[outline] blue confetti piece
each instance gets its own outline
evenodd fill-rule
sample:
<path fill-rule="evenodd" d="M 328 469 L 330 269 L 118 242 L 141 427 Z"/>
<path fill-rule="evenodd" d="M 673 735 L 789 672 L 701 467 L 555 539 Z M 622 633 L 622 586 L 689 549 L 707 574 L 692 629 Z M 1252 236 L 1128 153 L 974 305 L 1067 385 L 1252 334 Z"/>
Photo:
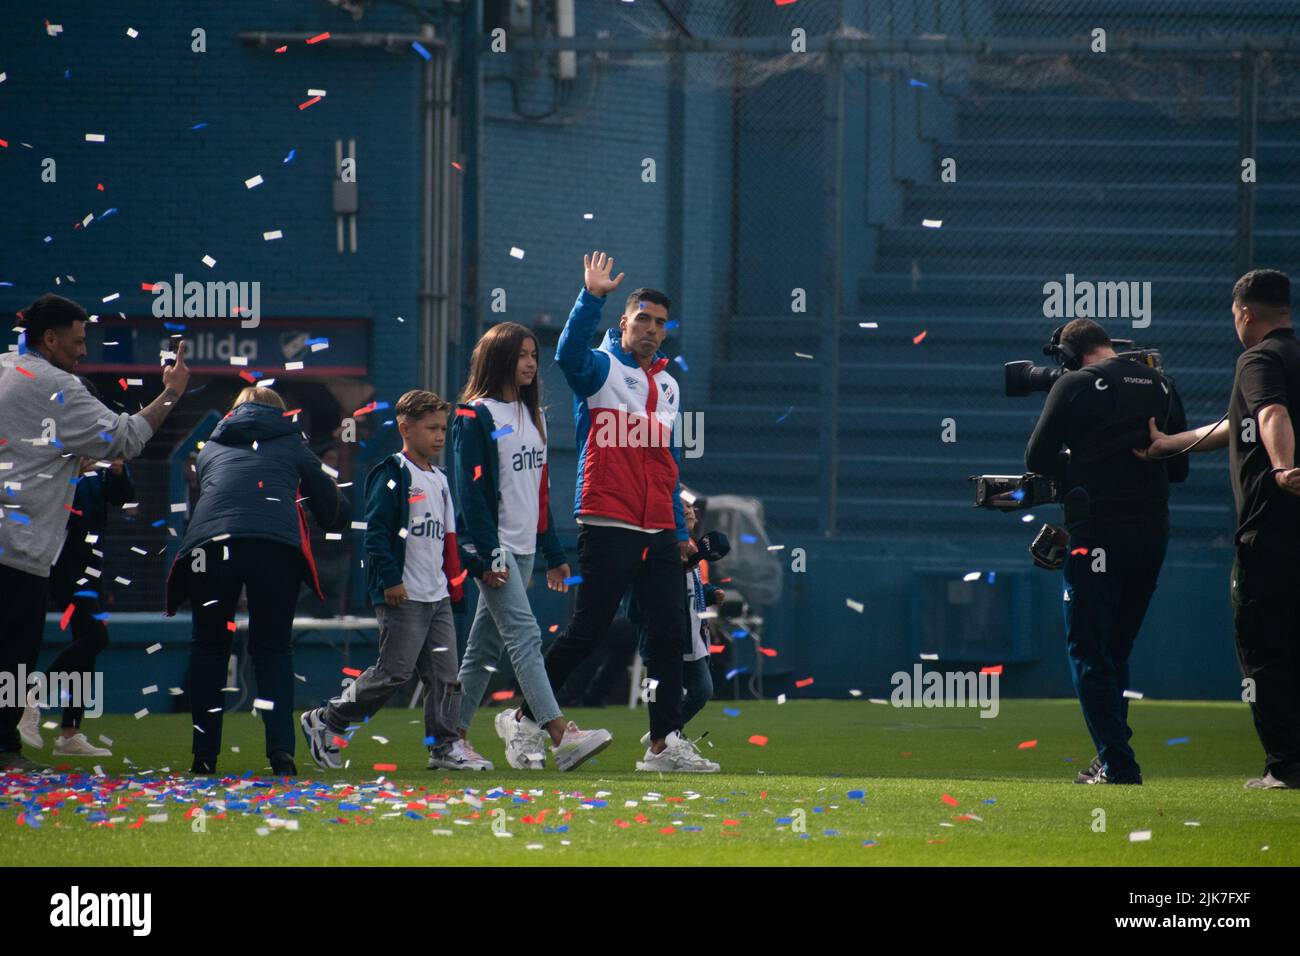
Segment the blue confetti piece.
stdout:
<path fill-rule="evenodd" d="M 581 584 L 583 580 L 582 575 L 573 575 L 564 579 L 564 583 L 567 585 L 574 585 Z"/>
<path fill-rule="evenodd" d="M 307 339 L 305 344 L 309 347 L 315 344 L 322 344 L 328 345 L 330 340 L 326 337 L 319 337 L 315 338 L 311 338 Z"/>
<path fill-rule="evenodd" d="M 13 287 L 14 283 L 10 281 L 0 281 L 0 287 Z M 24 333 L 19 335 L 23 338 Z"/>
<path fill-rule="evenodd" d="M 506 425 L 492 432 L 490 436 L 494 441 L 506 435 L 513 433 L 513 426 L 510 425 Z"/>
<path fill-rule="evenodd" d="M 64 76 L 65 79 L 71 79 L 72 74 L 70 69 L 65 69 Z"/>
<path fill-rule="evenodd" d="M 80 597 L 94 599 L 98 598 L 98 592 L 94 590 L 81 590 L 73 593 L 73 598 Z"/>
<path fill-rule="evenodd" d="M 986 580 L 988 584 L 994 584 L 996 579 L 996 572 L 990 570 L 987 574 Z"/>
<path fill-rule="evenodd" d="M 679 320 L 669 320 L 665 325 L 666 330 L 674 330 L 681 326 Z"/>
<path fill-rule="evenodd" d="M 756 536 L 748 534 L 741 534 L 740 536 L 742 543 L 752 544 L 757 543 L 758 540 Z"/>
<path fill-rule="evenodd" d="M 361 805 L 356 803 L 340 803 L 338 806 L 341 811 L 358 811 L 362 809 Z"/>
<path fill-rule="evenodd" d="M 437 742 L 437 738 L 431 735 L 425 737 L 423 741 L 425 746 L 434 746 Z"/>
<path fill-rule="evenodd" d="M 1025 491 L 1022 489 L 1017 489 L 1011 493 L 1011 498 L 1016 501 L 1022 501 L 1025 496 Z"/>
<path fill-rule="evenodd" d="M 390 409 L 391 405 L 386 401 L 379 401 L 381 402 L 376 402 L 373 410 L 377 411 Z"/>
<path fill-rule="evenodd" d="M 729 671 L 725 674 L 724 679 L 729 680 L 738 675 L 749 672 L 747 667 L 739 667 Z"/>
<path fill-rule="evenodd" d="M 118 211 L 117 207 L 111 207 L 100 215 L 100 219 L 106 218 L 117 213 Z"/>
<path fill-rule="evenodd" d="M 743 628 L 737 628 L 730 633 L 730 636 L 734 639 L 742 639 L 750 636 L 748 631 Z"/>
<path fill-rule="evenodd" d="M 410 818 L 416 820 L 422 820 L 423 818 L 419 813 L 413 810 L 408 810 L 405 815 Z"/>
<path fill-rule="evenodd" d="M 106 621 L 110 618 L 110 613 L 105 611 L 97 614 L 93 615 L 93 619 L 100 621 Z"/>
<path fill-rule="evenodd" d="M 98 437 L 111 444 L 114 440 L 114 436 L 110 432 L 106 431 L 101 431 L 98 435 Z"/>
<path fill-rule="evenodd" d="M 778 817 L 775 822 L 779 825 L 787 825 L 793 822 L 791 817 Z"/>
<path fill-rule="evenodd" d="M 44 237 L 44 242 L 48 244 L 52 243 L 53 239 L 52 236 L 46 235 L 48 236 Z"/>
<path fill-rule="evenodd" d="M 163 322 L 165 329 L 174 332 L 186 331 L 186 325 L 182 323 Z"/>
<path fill-rule="evenodd" d="M 426 61 L 432 60 L 431 54 L 419 41 L 413 41 L 411 45 L 412 49 L 422 57 Z"/>
<path fill-rule="evenodd" d="M 26 525 L 31 523 L 30 517 L 20 512 L 11 512 L 8 517 L 9 520 L 19 524 Z"/>
<path fill-rule="evenodd" d="M 56 393 L 56 397 L 57 403 L 61 405 L 65 403 L 64 393 L 60 389 L 60 391 Z"/>
<path fill-rule="evenodd" d="M 996 798 L 989 798 L 981 801 L 986 804 L 996 804 L 997 801 Z"/>
<path fill-rule="evenodd" d="M 189 128 L 191 132 L 192 131 L 200 130 L 208 126 L 208 122 L 201 122 L 196 124 Z"/>
<path fill-rule="evenodd" d="M 153 527 L 160 527 L 164 526 L 166 522 L 165 519 L 159 519 L 151 523 Z"/>
<path fill-rule="evenodd" d="M 856 790 L 852 790 L 848 791 L 847 796 L 848 799 L 863 799 L 865 796 L 865 791 L 860 789 Z"/>
<path fill-rule="evenodd" d="M 740 710 L 727 707 L 723 709 L 724 715 L 731 717 L 737 717 L 741 715 L 741 711 Z"/>
<path fill-rule="evenodd" d="M 296 154 L 296 148 L 291 148 L 288 154 L 282 162 L 282 164 L 289 164 L 295 158 Z"/>
<path fill-rule="evenodd" d="M 789 417 L 793 410 L 793 406 L 790 406 L 783 415 L 776 419 L 775 423 L 782 423 Z"/>
<path fill-rule="evenodd" d="M 930 86 L 926 82 L 912 78 L 909 81 L 909 85 L 913 87 L 927 88 Z"/>
<path fill-rule="evenodd" d="M 27 354 L 27 336 L 25 331 L 21 331 L 18 337 L 18 353 L 20 356 Z M 11 286 L 13 283 L 3 283 L 1 284 Z"/>
<path fill-rule="evenodd" d="M 608 806 L 608 802 L 603 799 L 589 799 L 581 801 L 583 804 L 595 808 L 604 808 Z"/>
<path fill-rule="evenodd" d="M 838 836 L 839 832 L 833 829 L 828 829 L 823 831 L 823 835 L 829 837 Z"/>
<path fill-rule="evenodd" d="M 700 826 L 685 826 L 680 828 L 681 832 L 700 832 L 704 829 Z"/>
<path fill-rule="evenodd" d="M 683 371 L 689 371 L 688 366 L 683 356 L 679 355 L 672 360 L 681 367 Z"/>
<path fill-rule="evenodd" d="M 820 807 L 815 807 L 811 809 L 813 809 L 813 813 L 818 814 L 824 812 L 824 808 Z"/>
<path fill-rule="evenodd" d="M 878 845 L 877 841 L 871 840 L 867 841 L 864 841 L 862 845 L 865 847 L 873 847 Z"/>
<path fill-rule="evenodd" d="M 1178 737 L 1176 738 L 1171 738 L 1166 741 L 1166 744 L 1171 746 L 1190 743 L 1190 737 Z"/>

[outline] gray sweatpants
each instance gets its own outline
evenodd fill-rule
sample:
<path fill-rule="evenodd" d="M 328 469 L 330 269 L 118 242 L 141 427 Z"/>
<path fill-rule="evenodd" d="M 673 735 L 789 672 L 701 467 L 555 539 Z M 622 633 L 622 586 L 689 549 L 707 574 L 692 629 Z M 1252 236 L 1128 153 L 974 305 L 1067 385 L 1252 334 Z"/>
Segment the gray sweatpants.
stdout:
<path fill-rule="evenodd" d="M 432 603 L 407 600 L 398 606 L 376 605 L 376 615 L 379 625 L 379 659 L 327 705 L 325 720 L 331 726 L 337 728 L 360 722 L 376 713 L 390 697 L 417 672 L 425 688 L 424 716 L 426 743 L 430 746 L 446 746 L 457 739 L 462 689 L 457 680 L 458 671 L 456 635 L 450 599 Z"/>

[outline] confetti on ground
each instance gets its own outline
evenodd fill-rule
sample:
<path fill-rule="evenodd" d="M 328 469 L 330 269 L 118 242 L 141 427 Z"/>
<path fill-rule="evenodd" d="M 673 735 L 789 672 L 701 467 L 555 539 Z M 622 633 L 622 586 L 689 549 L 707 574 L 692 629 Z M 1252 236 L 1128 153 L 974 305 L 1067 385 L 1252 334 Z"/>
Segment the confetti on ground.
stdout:
<path fill-rule="evenodd" d="M 1023 741 L 1018 744 L 1018 749 L 1024 750 L 1025 749 L 1031 749 L 1036 747 L 1038 743 L 1037 739 Z"/>
<path fill-rule="evenodd" d="M 769 738 L 765 736 L 756 734 L 749 737 L 748 739 L 748 743 L 758 746 L 765 746 L 768 742 Z"/>
<path fill-rule="evenodd" d="M 1166 741 L 1166 745 L 1171 746 L 1191 743 L 1190 742 L 1191 737 L 1178 737 L 1174 738 L 1171 738 Z"/>
<path fill-rule="evenodd" d="M 1130 842 L 1142 842 L 1151 840 L 1152 836 L 1152 831 L 1148 830 L 1143 830 L 1139 831 L 1134 831 L 1129 833 L 1129 838 Z"/>
<path fill-rule="evenodd" d="M 944 803 L 952 807 L 958 806 L 958 800 L 947 793 L 944 793 L 941 798 Z"/>

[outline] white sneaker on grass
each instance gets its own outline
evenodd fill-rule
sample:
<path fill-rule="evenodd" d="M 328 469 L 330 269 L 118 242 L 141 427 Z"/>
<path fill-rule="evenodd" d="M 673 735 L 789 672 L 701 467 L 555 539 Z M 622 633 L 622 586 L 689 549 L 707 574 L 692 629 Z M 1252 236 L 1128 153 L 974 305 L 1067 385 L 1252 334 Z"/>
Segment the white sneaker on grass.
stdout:
<path fill-rule="evenodd" d="M 571 770 L 602 751 L 612 742 L 612 735 L 605 729 L 580 730 L 574 722 L 569 721 L 559 744 L 552 746 L 557 768 L 561 771 Z"/>
<path fill-rule="evenodd" d="M 515 709 L 507 708 L 497 715 L 494 721 L 495 731 L 505 745 L 507 762 L 514 769 L 545 770 L 545 747 L 549 736 L 533 721 L 521 716 L 516 720 Z"/>
<path fill-rule="evenodd" d="M 636 770 L 641 771 L 715 773 L 720 771 L 720 765 L 704 757 L 694 743 L 675 731 L 665 737 L 665 749 L 656 755 L 647 749 L 644 759 L 636 763 Z"/>
<path fill-rule="evenodd" d="M 41 712 L 34 696 L 29 696 L 18 726 L 20 737 L 24 746 L 39 749 L 43 747 L 44 743 L 40 732 Z"/>
<path fill-rule="evenodd" d="M 300 722 L 312 759 L 321 769 L 336 770 L 342 768 L 342 760 L 339 746 L 333 740 L 338 736 L 324 720 L 323 707 L 304 711 L 300 718 Z"/>
<path fill-rule="evenodd" d="M 467 740 L 458 738 L 445 749 L 435 748 L 429 751 L 428 769 L 439 769 L 459 771 L 486 771 L 494 769 L 494 765 L 475 750 Z"/>
<path fill-rule="evenodd" d="M 103 757 L 113 756 L 111 750 L 96 746 L 90 742 L 84 733 L 78 733 L 67 738 L 61 735 L 55 738 L 52 749 L 55 755 L 68 756 L 80 756 Z"/>

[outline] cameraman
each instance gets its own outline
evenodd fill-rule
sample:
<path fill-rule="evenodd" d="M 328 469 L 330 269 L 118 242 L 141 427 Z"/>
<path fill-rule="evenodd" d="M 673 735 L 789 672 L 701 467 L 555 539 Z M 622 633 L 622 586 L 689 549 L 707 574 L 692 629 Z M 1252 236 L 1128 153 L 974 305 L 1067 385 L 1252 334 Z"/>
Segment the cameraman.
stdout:
<path fill-rule="evenodd" d="M 1142 784 L 1140 768 L 1128 742 L 1133 733 L 1127 722 L 1128 658 L 1156 584 L 1167 546 L 1169 481 L 1184 482 L 1189 472 L 1185 455 L 1166 461 L 1148 461 L 1134 455 L 1132 450 L 1148 446 L 1150 418 L 1176 433 L 1186 429 L 1184 410 L 1173 386 L 1160 372 L 1144 364 L 1118 357 L 1104 328 L 1089 319 L 1075 319 L 1062 328 L 1059 353 L 1067 370 L 1053 385 L 1026 450 L 1026 469 L 1060 479 L 1065 524 L 1070 536 L 1065 572 L 1064 606 L 1069 660 L 1084 719 L 1097 749 L 1097 758 L 1077 783 Z"/>

